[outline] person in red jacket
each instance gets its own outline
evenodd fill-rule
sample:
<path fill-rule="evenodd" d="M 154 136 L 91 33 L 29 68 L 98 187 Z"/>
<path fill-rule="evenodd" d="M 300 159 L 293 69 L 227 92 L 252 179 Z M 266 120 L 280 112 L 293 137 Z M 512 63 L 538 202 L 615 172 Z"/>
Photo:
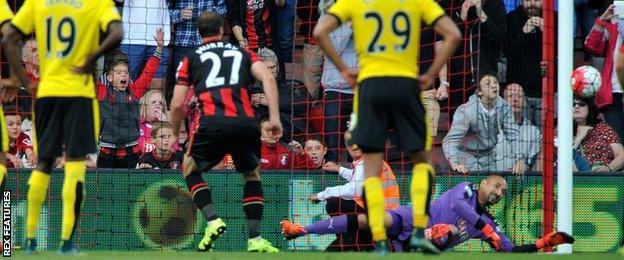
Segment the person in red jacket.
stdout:
<path fill-rule="evenodd" d="M 262 170 L 272 170 L 295 169 L 315 169 L 315 164 L 308 154 L 305 153 L 300 144 L 298 145 L 299 149 L 290 149 L 278 141 L 280 140 L 282 134 L 276 135 L 272 135 L 268 128 L 268 119 L 261 119 L 261 139 L 262 143 L 261 150 L 261 157 L 260 165 Z"/>
<path fill-rule="evenodd" d="M 139 101 L 148 89 L 159 67 L 162 49 L 164 44 L 163 31 L 159 28 L 156 32 L 157 47 L 152 57 L 150 57 L 141 75 L 135 82 L 131 82 L 127 60 L 115 60 L 109 67 L 104 80 L 98 82 L 97 86 L 100 111 L 100 124 L 101 130 L 99 138 L 99 145 L 100 149 L 97 162 L 97 168 L 135 168 L 141 153 L 139 145 L 140 130 L 139 126 L 140 118 Z"/>
<path fill-rule="evenodd" d="M 621 81 L 617 78 L 614 60 L 623 55 L 617 51 L 622 42 L 619 27 L 623 20 L 615 14 L 615 5 L 610 5 L 604 13 L 596 19 L 595 23 L 589 34 L 585 40 L 585 50 L 589 53 L 598 57 L 604 57 L 603 67 L 601 73 L 602 84 L 593 101 L 603 115 L 605 122 L 615 130 L 621 140 L 624 140 L 624 113 L 621 112 L 624 110 L 623 96 L 624 89 Z"/>

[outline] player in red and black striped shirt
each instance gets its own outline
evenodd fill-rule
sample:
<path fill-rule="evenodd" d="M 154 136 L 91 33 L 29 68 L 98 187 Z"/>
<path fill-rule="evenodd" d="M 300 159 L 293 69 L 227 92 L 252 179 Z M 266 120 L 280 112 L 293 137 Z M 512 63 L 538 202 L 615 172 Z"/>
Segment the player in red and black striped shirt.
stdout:
<path fill-rule="evenodd" d="M 279 135 L 282 129 L 279 117 L 276 81 L 270 72 L 254 53 L 228 43 L 221 41 L 223 30 L 223 21 L 219 14 L 205 11 L 198 19 L 198 28 L 204 42 L 199 47 L 180 63 L 177 74 L 177 82 L 171 104 L 173 132 L 177 139 L 182 118 L 183 102 L 190 85 L 194 85 L 195 93 L 199 101 L 201 113 L 200 122 L 195 130 L 184 158 L 182 171 L 193 200 L 208 222 L 204 237 L 198 246 L 199 251 L 211 250 L 215 240 L 225 232 L 227 226 L 216 214 L 212 201 L 210 188 L 204 181 L 200 173 L 210 169 L 222 160 L 227 153 L 231 154 L 237 171 L 244 175 L 243 209 L 248 220 L 249 232 L 248 251 L 265 252 L 275 252 L 279 251 L 271 243 L 261 237 L 259 232 L 263 209 L 263 193 L 260 178 L 260 130 L 249 100 L 248 89 L 253 77 L 262 82 L 269 107 L 269 123 L 272 134 Z"/>

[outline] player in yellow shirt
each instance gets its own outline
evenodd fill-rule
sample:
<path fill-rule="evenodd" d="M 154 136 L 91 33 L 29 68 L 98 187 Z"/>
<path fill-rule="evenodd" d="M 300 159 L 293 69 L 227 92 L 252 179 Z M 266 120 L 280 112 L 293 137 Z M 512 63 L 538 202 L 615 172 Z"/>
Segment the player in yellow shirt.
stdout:
<path fill-rule="evenodd" d="M 120 42 L 122 37 L 121 18 L 112 0 L 26 0 L 11 22 L 11 27 L 4 36 L 3 43 L 7 58 L 20 81 L 31 90 L 36 92 L 37 101 L 34 108 L 35 149 L 40 159 L 29 180 L 26 240 L 25 253 L 36 253 L 35 233 L 38 220 L 50 181 L 50 172 L 56 158 L 62 156 L 64 148 L 66 162 L 64 170 L 65 174 L 62 193 L 63 205 L 63 218 L 59 254 L 72 254 L 77 253 L 73 240 L 74 229 L 84 196 L 84 187 L 86 167 L 85 163 L 86 155 L 95 152 L 99 129 L 98 106 L 95 97 L 94 80 L 92 74 L 97 58 Z M 36 36 L 41 74 L 38 86 L 32 83 L 26 74 L 22 66 L 19 44 L 23 36 L 34 32 Z M 106 31 L 107 35 L 100 44 L 100 31 Z"/>
<path fill-rule="evenodd" d="M 413 249 L 429 253 L 441 253 L 432 243 L 424 238 L 424 233 L 428 220 L 428 209 L 434 173 L 429 152 L 432 144 L 424 108 L 420 99 L 421 91 L 429 89 L 437 72 L 454 51 L 460 40 L 461 35 L 457 27 L 435 0 L 339 0 L 329 9 L 329 14 L 320 19 L 314 30 L 314 35 L 318 40 L 327 57 L 334 63 L 351 86 L 356 87 L 351 125 L 353 129 L 353 141 L 364 153 L 365 176 L 364 190 L 371 231 L 376 244 L 376 251 L 383 254 L 387 253 L 386 234 L 384 223 L 384 204 L 382 184 L 378 174 L 384 154 L 388 128 L 397 131 L 403 150 L 410 153 L 414 164 L 412 171 L 411 191 L 414 230 L 410 243 Z M 360 72 L 350 70 L 340 58 L 329 39 L 329 34 L 341 24 L 351 21 L 354 32 L 355 49 L 358 56 Z M 420 33 L 421 21 L 425 22 L 444 38 L 442 45 L 431 66 L 424 74 L 419 75 L 417 63 L 420 44 Z"/>
<path fill-rule="evenodd" d="M 12 19 L 14 15 L 6 0 L 0 0 L 0 28 L 2 28 L 1 32 L 5 31 L 4 27 L 6 24 L 6 22 L 8 22 Z"/>

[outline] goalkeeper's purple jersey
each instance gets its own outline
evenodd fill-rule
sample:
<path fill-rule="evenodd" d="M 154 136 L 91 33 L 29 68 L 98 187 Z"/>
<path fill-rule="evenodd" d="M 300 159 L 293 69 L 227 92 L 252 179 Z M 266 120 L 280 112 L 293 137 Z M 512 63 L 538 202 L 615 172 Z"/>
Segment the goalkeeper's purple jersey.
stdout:
<path fill-rule="evenodd" d="M 508 252 L 514 248 L 514 244 L 500 229 L 495 222 L 493 216 L 479 205 L 477 201 L 477 191 L 470 182 L 462 182 L 446 192 L 434 202 L 430 205 L 430 218 L 428 228 L 438 224 L 451 224 L 456 226 L 459 231 L 459 238 L 451 243 L 449 248 L 453 247 L 466 241 L 473 238 L 486 240 L 486 238 L 480 229 L 475 228 L 475 225 L 480 218 L 486 224 L 490 224 L 496 231 L 500 237 L 503 251 Z"/>

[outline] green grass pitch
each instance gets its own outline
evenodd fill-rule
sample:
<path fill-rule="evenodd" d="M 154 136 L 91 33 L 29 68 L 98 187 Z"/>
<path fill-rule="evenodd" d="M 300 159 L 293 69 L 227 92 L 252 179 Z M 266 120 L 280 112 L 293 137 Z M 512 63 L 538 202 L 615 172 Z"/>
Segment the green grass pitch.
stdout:
<path fill-rule="evenodd" d="M 44 252 L 31 256 L 24 256 L 21 251 L 14 251 L 12 256 L 21 259 L 127 259 L 138 260 L 147 259 L 151 260 L 158 259 L 176 259 L 180 260 L 193 259 L 211 260 L 222 259 L 259 260 L 287 259 L 304 260 L 343 260 L 347 259 L 368 260 L 399 260 L 429 259 L 436 260 L 476 260 L 483 259 L 492 260 L 496 259 L 513 260 L 527 259 L 534 260 L 551 259 L 572 260 L 589 259 L 593 260 L 612 259 L 624 259 L 615 254 L 577 254 L 567 255 L 545 254 L 507 254 L 485 253 L 446 253 L 439 256 L 426 256 L 416 253 L 402 253 L 390 254 L 384 257 L 381 257 L 372 253 L 325 253 L 319 252 L 311 253 L 289 252 L 284 252 L 276 254 L 267 254 L 236 252 L 199 252 L 147 251 L 121 252 L 123 251 L 85 251 L 82 256 L 73 257 L 59 256 L 54 252 Z"/>

